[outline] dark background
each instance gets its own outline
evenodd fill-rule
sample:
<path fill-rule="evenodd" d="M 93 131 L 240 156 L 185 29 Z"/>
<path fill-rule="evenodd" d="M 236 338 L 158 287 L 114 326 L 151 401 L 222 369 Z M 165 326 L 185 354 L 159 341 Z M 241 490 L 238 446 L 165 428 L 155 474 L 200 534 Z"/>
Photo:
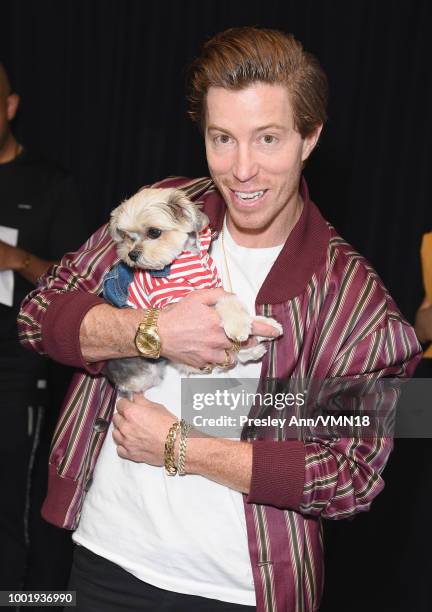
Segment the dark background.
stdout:
<path fill-rule="evenodd" d="M 0 56 L 13 76 L 14 88 L 23 96 L 16 131 L 20 141 L 64 165 L 75 177 L 93 229 L 107 220 L 111 209 L 142 185 L 171 174 L 193 176 L 207 174 L 204 150 L 198 130 L 187 118 L 184 92 L 185 69 L 206 39 L 219 30 L 238 25 L 261 25 L 293 32 L 322 63 L 330 82 L 329 120 L 320 143 L 305 171 L 313 199 L 342 235 L 372 262 L 404 313 L 411 321 L 423 296 L 419 260 L 420 234 L 432 229 L 429 195 L 429 165 L 432 137 L 431 60 L 431 4 L 428 0 L 398 1 L 250 0 L 177 1 L 113 0 L 0 0 Z M 327 577 L 323 611 L 431 610 L 430 581 L 430 526 L 425 512 L 431 501 L 429 457 L 415 441 L 400 443 L 386 471 L 387 488 L 375 503 L 371 514 L 327 525 Z M 429 484 L 429 497 L 425 498 L 425 477 Z"/>

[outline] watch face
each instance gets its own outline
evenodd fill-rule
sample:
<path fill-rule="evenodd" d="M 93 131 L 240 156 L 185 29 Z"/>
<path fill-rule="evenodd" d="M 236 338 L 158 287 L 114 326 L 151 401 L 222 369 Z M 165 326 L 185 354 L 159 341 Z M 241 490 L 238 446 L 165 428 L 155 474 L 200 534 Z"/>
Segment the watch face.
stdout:
<path fill-rule="evenodd" d="M 146 332 L 141 331 L 137 334 L 136 339 L 136 345 L 139 351 L 146 355 L 151 355 L 159 352 L 160 348 L 160 340 L 157 334 L 150 329 L 145 331 Z"/>

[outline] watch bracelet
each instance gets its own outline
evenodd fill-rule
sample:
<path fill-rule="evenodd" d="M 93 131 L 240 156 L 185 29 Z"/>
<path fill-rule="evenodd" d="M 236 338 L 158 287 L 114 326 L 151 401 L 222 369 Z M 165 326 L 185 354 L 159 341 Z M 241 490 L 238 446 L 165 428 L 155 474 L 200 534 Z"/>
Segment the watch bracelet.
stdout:
<path fill-rule="evenodd" d="M 148 309 L 148 313 L 146 319 L 145 318 L 145 323 L 147 327 L 151 327 L 156 325 L 159 313 L 159 309 L 152 307 Z"/>
<path fill-rule="evenodd" d="M 146 312 L 144 320 L 141 322 L 141 326 L 143 323 L 144 325 L 147 329 L 154 326 L 157 326 L 157 322 L 159 313 L 159 309 L 152 307 L 150 307 Z"/>

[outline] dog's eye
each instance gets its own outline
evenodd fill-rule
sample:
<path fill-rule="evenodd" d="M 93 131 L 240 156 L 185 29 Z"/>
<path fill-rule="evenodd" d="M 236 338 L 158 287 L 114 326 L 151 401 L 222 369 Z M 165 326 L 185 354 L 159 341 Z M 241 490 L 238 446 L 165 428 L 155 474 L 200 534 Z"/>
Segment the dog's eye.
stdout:
<path fill-rule="evenodd" d="M 155 239 L 159 238 L 162 232 L 163 231 L 157 228 L 149 228 L 147 232 L 147 236 L 151 239 Z"/>

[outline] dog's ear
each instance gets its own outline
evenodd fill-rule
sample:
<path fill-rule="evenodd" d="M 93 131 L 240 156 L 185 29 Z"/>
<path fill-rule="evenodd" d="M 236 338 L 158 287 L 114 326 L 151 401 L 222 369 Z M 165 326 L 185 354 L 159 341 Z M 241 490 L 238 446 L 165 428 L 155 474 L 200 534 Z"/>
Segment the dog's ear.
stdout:
<path fill-rule="evenodd" d="M 197 232 L 190 232 L 187 239 L 183 249 L 189 251 L 198 255 L 200 254 L 200 248 L 198 242 L 198 236 Z"/>
<path fill-rule="evenodd" d="M 111 213 L 111 217 L 109 225 L 109 231 L 112 238 L 115 242 L 120 242 L 124 239 L 124 234 L 119 230 L 118 223 L 120 213 L 123 205 L 121 205 L 114 209 Z"/>
<path fill-rule="evenodd" d="M 189 233 L 193 232 L 198 233 L 208 225 L 209 221 L 208 217 L 200 210 L 199 206 L 193 203 L 186 195 L 183 191 L 177 189 L 170 196 L 168 203 L 173 215 L 176 220 L 186 225 L 185 229 Z"/>

